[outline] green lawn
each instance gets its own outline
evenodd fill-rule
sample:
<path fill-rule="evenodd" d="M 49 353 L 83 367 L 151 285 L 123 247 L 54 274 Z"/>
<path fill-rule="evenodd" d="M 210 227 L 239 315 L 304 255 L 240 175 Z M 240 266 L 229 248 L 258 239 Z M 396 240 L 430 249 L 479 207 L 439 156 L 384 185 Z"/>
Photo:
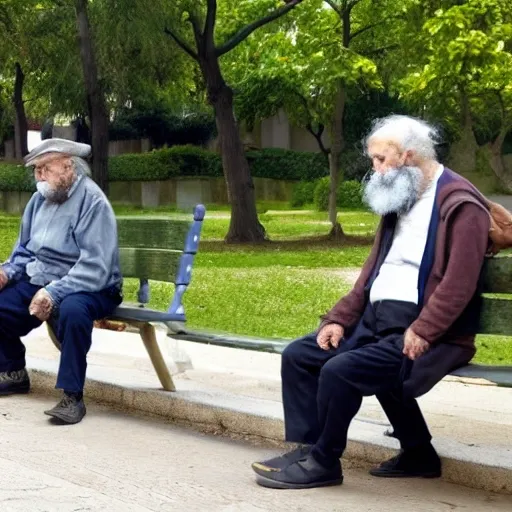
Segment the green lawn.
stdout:
<path fill-rule="evenodd" d="M 355 269 L 362 265 L 370 249 L 371 236 L 375 229 L 378 218 L 366 212 L 350 211 L 340 213 L 339 218 L 349 239 L 346 244 L 339 246 L 317 237 L 327 234 L 329 227 L 325 214 L 312 211 L 283 211 L 280 204 L 259 205 L 260 218 L 272 242 L 261 246 L 226 246 L 221 242 L 229 226 L 229 211 L 224 208 L 208 208 L 202 236 L 202 244 L 194 267 L 192 283 L 184 299 L 189 325 L 193 328 L 203 328 L 248 335 L 292 339 L 313 330 L 318 324 L 318 317 L 330 308 L 351 287 L 342 269 Z M 501 337 L 486 336 L 478 338 L 477 361 L 492 364 L 512 364 L 512 339 Z M 17 236 L 19 218 L 11 216 L 0 217 L 0 261 L 7 257 Z M 172 287 L 161 283 L 153 283 L 151 306 L 160 309 L 167 309 Z M 137 282 L 127 278 L 125 286 L 126 300 L 135 300 Z M 156 212 L 115 205 L 116 214 L 142 214 Z M 190 214 L 159 208 L 156 213 L 190 219 Z"/>

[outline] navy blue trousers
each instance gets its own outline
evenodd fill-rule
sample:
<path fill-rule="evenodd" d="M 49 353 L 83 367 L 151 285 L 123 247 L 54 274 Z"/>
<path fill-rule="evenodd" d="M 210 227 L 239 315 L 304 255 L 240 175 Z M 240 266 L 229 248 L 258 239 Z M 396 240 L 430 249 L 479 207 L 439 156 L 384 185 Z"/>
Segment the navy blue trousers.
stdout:
<path fill-rule="evenodd" d="M 62 301 L 57 312 L 50 320 L 62 345 L 60 363 L 56 387 L 67 392 L 83 392 L 87 364 L 86 357 L 91 345 L 92 339 L 93 322 L 110 315 L 121 301 L 120 293 L 114 289 L 109 289 L 98 292 L 71 294 Z M 41 325 L 40 321 L 29 314 L 28 307 L 33 297 L 41 287 L 30 284 L 27 279 L 7 285 L 0 293 L 0 372 L 20 370 L 25 368 L 25 347 L 20 338 Z"/>
<path fill-rule="evenodd" d="M 402 397 L 403 382 L 409 375 L 411 363 L 402 353 L 404 332 L 419 314 L 416 304 L 396 301 L 382 301 L 373 306 L 368 305 L 361 320 L 353 332 L 341 342 L 338 348 L 325 351 L 316 344 L 316 332 L 291 343 L 284 351 L 282 357 L 282 384 L 286 441 L 313 444 L 313 456 L 323 464 L 330 465 L 340 458 L 346 447 L 349 425 L 361 406 L 363 397 L 376 395 L 390 421 L 401 444 L 405 448 L 430 442 L 431 436 L 422 414 L 415 399 Z"/>

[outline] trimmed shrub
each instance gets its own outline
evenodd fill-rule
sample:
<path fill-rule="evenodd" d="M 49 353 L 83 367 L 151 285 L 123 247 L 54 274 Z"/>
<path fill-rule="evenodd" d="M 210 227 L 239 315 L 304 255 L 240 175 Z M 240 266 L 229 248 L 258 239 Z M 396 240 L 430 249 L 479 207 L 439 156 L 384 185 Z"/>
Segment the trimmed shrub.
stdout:
<path fill-rule="evenodd" d="M 19 191 L 32 192 L 36 190 L 35 181 L 30 171 L 22 165 L 8 164 L 0 164 L 0 191 Z"/>
<path fill-rule="evenodd" d="M 314 203 L 316 207 L 319 211 L 327 211 L 329 202 L 330 181 L 330 177 L 325 177 L 317 181 L 314 192 Z"/>
<path fill-rule="evenodd" d="M 360 209 L 365 207 L 362 201 L 362 187 L 360 181 L 351 180 L 342 182 L 339 187 L 337 193 L 337 203 L 338 207 L 342 208 L 353 209 Z"/>
<path fill-rule="evenodd" d="M 109 181 L 144 181 L 163 180 L 179 177 L 222 177 L 223 173 L 221 157 L 217 153 L 195 146 L 175 146 L 168 149 L 161 149 L 146 153 L 116 155 L 109 158 Z M 283 180 L 312 181 L 329 173 L 324 159 L 321 154 L 274 149 L 265 149 L 246 153 L 253 177 L 278 179 Z M 25 172 L 22 167 L 0 164 L 0 190 L 26 190 L 33 186 L 30 177 L 30 173 Z M 309 185 L 311 190 L 314 185 Z"/>
<path fill-rule="evenodd" d="M 339 208 L 354 209 L 361 209 L 365 207 L 362 201 L 362 191 L 361 184 L 357 181 L 351 180 L 342 182 L 338 187 L 336 196 L 336 203 Z M 329 176 L 317 181 L 314 193 L 314 203 L 316 208 L 320 211 L 328 211 L 330 184 Z"/>
<path fill-rule="evenodd" d="M 158 150 L 148 153 L 119 155 L 109 158 L 109 181 L 132 181 L 159 180 L 182 176 L 194 176 L 217 177 L 223 176 L 222 163 L 220 155 L 196 146 L 176 146 L 169 149 Z M 250 166 L 252 177 L 269 178 L 284 180 L 313 180 L 329 173 L 321 154 L 300 152 L 275 149 L 264 149 L 245 153 Z"/>
<path fill-rule="evenodd" d="M 314 196 L 315 190 L 317 183 L 314 181 L 310 181 L 306 182 L 299 182 L 294 184 L 292 192 L 291 207 L 298 207 L 314 203 Z"/>
<path fill-rule="evenodd" d="M 255 177 L 270 178 L 286 180 L 293 180 L 310 181 L 328 175 L 328 164 L 325 158 L 321 153 L 305 152 L 300 152 L 275 148 L 267 148 L 259 150 L 249 151 L 246 154 L 251 170 L 251 174 Z"/>

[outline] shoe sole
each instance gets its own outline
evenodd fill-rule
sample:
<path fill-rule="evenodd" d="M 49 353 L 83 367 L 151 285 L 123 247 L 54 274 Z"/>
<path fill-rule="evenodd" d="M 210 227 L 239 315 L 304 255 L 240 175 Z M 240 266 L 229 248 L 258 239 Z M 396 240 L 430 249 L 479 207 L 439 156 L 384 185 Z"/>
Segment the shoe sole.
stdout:
<path fill-rule="evenodd" d="M 49 416 L 54 420 L 56 424 L 64 424 L 69 425 L 76 424 L 82 421 L 85 416 L 86 413 L 80 418 L 78 420 L 70 421 L 70 419 L 61 415 L 53 413 L 49 411 L 44 411 L 44 414 Z"/>
<path fill-rule="evenodd" d="M 297 484 L 278 481 L 263 476 L 258 474 L 256 481 L 258 485 L 268 488 L 277 489 L 306 489 L 322 487 L 335 486 L 343 484 L 343 477 L 338 479 L 321 482 L 315 482 L 307 484 Z"/>
<path fill-rule="evenodd" d="M 412 473 L 398 472 L 385 472 L 371 471 L 370 469 L 369 474 L 375 477 L 386 478 L 421 478 L 432 479 L 441 477 L 441 472 Z"/>
<path fill-rule="evenodd" d="M 18 394 L 28 394 L 30 391 L 30 387 L 26 388 L 22 388 L 13 390 L 1 390 L 0 392 L 0 396 L 8 396 Z"/>

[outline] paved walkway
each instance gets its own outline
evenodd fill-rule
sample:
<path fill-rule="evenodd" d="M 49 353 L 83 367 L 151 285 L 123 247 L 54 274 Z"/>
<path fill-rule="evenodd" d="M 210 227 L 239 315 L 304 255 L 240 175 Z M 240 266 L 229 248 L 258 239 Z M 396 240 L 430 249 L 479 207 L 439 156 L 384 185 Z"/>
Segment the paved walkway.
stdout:
<path fill-rule="evenodd" d="M 345 469 L 345 484 L 341 487 L 303 491 L 274 491 L 261 488 L 255 484 L 249 464 L 270 454 L 268 449 L 223 438 L 210 437 L 176 427 L 154 418 L 144 418 L 113 411 L 101 406 L 89 405 L 89 413 L 81 424 L 73 426 L 53 426 L 41 412 L 53 404 L 53 399 L 29 396 L 1 398 L 0 427 L 2 434 L 0 438 L 0 507 L 3 512 L 70 512 L 74 511 L 109 512 L 182 511 L 257 512 L 261 511 L 374 512 L 444 512 L 455 510 L 505 512 L 512 510 L 512 497 L 476 491 L 438 481 L 416 480 L 412 491 L 410 481 L 392 481 L 375 479 L 356 469 Z"/>

